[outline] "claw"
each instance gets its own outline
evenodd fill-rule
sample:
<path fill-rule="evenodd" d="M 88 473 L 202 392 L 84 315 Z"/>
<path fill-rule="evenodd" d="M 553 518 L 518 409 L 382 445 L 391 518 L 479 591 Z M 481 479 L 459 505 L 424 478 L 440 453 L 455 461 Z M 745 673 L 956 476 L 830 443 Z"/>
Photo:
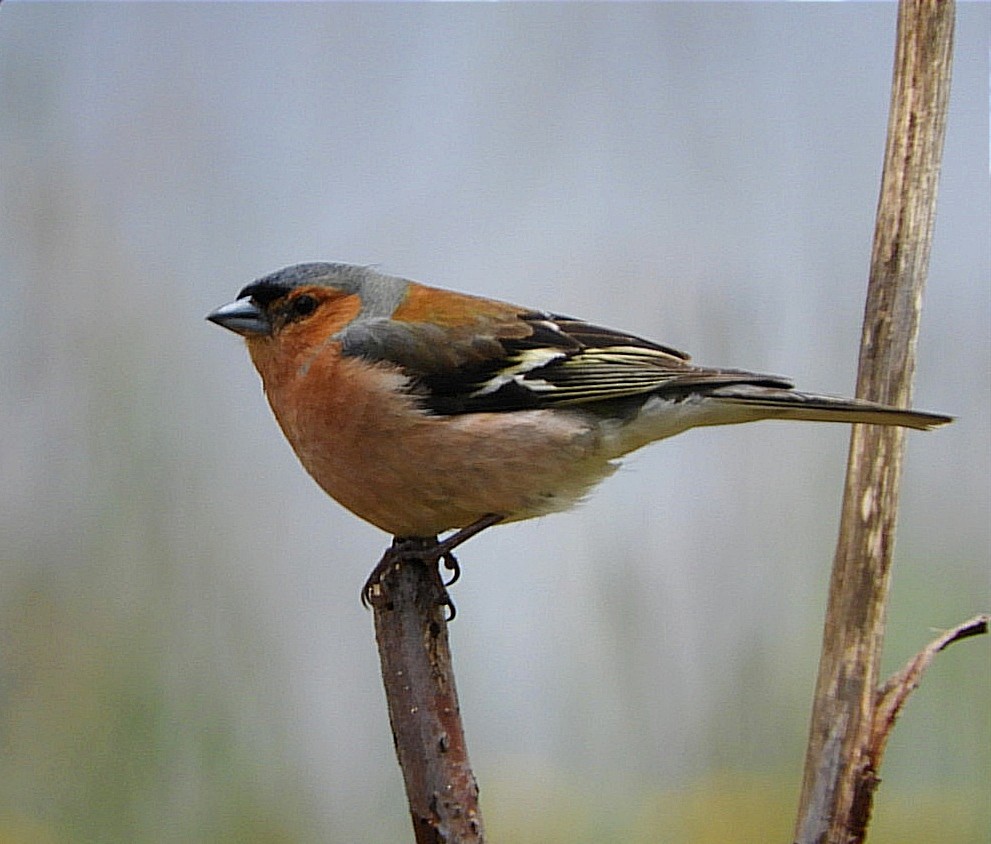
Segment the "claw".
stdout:
<path fill-rule="evenodd" d="M 461 570 L 460 565 L 453 553 L 448 552 L 441 555 L 441 559 L 445 568 L 452 573 L 450 578 L 443 584 L 445 588 L 451 586 L 459 580 L 461 575 Z"/>
<path fill-rule="evenodd" d="M 448 611 L 445 621 L 448 623 L 454 620 L 457 614 L 456 606 L 450 597 L 446 589 L 444 589 L 442 598 L 440 604 L 446 607 Z"/>
<path fill-rule="evenodd" d="M 448 608 L 449 614 L 445 620 L 449 622 L 456 617 L 457 611 L 446 589 L 457 581 L 461 574 L 460 565 L 452 552 L 459 545 L 486 528 L 503 520 L 502 516 L 489 514 L 439 541 L 436 537 L 395 537 L 392 544 L 372 571 L 361 590 L 361 603 L 365 608 L 379 607 L 386 597 L 383 588 L 383 580 L 392 568 L 397 568 L 406 561 L 435 566 L 441 563 L 452 575 L 446 582 L 441 579 L 442 596 L 439 603 Z"/>
<path fill-rule="evenodd" d="M 360 597 L 362 605 L 367 609 L 377 606 L 383 597 L 381 584 L 383 579 L 389 570 L 400 565 L 403 557 L 395 541 L 392 546 L 386 551 L 382 558 L 372 571 L 362 588 Z"/>

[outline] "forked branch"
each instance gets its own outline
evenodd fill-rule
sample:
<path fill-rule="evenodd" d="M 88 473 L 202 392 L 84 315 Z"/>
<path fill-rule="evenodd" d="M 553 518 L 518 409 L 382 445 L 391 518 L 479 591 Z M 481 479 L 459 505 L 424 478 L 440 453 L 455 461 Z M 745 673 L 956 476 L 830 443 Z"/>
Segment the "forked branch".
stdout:
<path fill-rule="evenodd" d="M 889 587 L 904 441 L 901 429 L 856 425 L 852 433 L 840 530 L 835 557 L 795 837 L 798 844 L 856 844 L 864 839 L 877 779 L 877 727 L 903 703 L 911 680 L 901 693 L 876 693 Z M 900 0 L 895 62 L 886 148 L 861 344 L 857 396 L 899 406 L 910 406 L 922 293 L 928 269 L 949 92 L 954 20 L 953 0 Z"/>

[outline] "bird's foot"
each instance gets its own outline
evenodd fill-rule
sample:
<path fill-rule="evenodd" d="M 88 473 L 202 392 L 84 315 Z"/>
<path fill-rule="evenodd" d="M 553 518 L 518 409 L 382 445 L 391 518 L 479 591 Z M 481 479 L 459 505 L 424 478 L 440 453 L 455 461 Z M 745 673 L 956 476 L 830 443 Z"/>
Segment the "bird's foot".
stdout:
<path fill-rule="evenodd" d="M 456 609 L 446 589 L 460 578 L 461 569 L 453 550 L 468 539 L 490 526 L 502 521 L 502 516 L 490 514 L 440 540 L 435 537 L 396 537 L 372 572 L 362 588 L 361 597 L 362 604 L 368 608 L 382 606 L 386 600 L 383 582 L 388 575 L 406 563 L 413 563 L 426 566 L 437 566 L 440 562 L 452 574 L 446 582 L 441 580 L 440 587 L 441 597 L 439 603 L 448 608 L 448 622 L 456 616 Z"/>
<path fill-rule="evenodd" d="M 387 602 L 384 582 L 391 572 L 397 571 L 403 565 L 412 564 L 426 566 L 436 566 L 443 560 L 444 567 L 454 573 L 448 582 L 444 582 L 438 574 L 440 596 L 439 603 L 448 608 L 448 622 L 455 617 L 456 611 L 453 603 L 445 588 L 456 580 L 460 574 L 460 567 L 454 555 L 449 551 L 434 537 L 427 538 L 413 537 L 396 537 L 372 572 L 362 588 L 361 599 L 364 607 L 381 607 Z"/>

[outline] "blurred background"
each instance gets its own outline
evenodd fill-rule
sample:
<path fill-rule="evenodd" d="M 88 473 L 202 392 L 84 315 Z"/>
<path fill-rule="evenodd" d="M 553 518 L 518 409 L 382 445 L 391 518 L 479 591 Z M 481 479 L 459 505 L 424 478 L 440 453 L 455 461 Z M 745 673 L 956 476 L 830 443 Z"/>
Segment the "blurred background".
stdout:
<path fill-rule="evenodd" d="M 895 4 L 396 4 L 2 4 L 0 31 L 0 842 L 401 842 L 411 837 L 378 671 L 371 619 L 357 594 L 389 539 L 329 501 L 299 467 L 270 415 L 241 341 L 202 319 L 253 279 L 292 262 L 334 259 L 592 319 L 684 348 L 702 362 L 787 374 L 814 391 L 851 393 L 885 134 L 896 14 Z M 451 635 L 465 724 L 492 842 L 747 842 L 791 840 L 849 433 L 844 427 L 768 424 L 692 432 L 637 454 L 578 511 L 490 531 L 464 548 Z M 939 631 L 991 606 L 989 473 L 991 336 L 988 158 L 989 6 L 959 6 L 953 88 L 935 240 L 919 345 L 916 406 L 957 414 L 957 424 L 936 434 L 910 434 L 884 672 L 894 670 Z M 988 641 L 973 639 L 940 655 L 894 731 L 877 800 L 872 842 L 984 842 L 991 836 L 991 675 Z"/>

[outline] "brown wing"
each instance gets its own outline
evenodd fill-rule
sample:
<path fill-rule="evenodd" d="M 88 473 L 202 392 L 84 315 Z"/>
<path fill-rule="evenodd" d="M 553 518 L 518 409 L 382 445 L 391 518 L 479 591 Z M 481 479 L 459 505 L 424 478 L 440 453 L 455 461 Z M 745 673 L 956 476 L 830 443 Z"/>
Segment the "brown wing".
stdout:
<path fill-rule="evenodd" d="M 444 414 L 511 411 L 531 408 L 599 403 L 654 394 L 683 395 L 737 383 L 788 388 L 791 382 L 777 377 L 741 371 L 706 369 L 691 365 L 687 354 L 636 336 L 562 316 L 532 311 L 515 314 L 513 319 L 488 320 L 455 329 L 447 325 L 443 330 L 432 324 L 376 320 L 352 326 L 342 336 L 345 353 L 396 364 L 412 376 L 413 387 L 431 411 Z"/>

